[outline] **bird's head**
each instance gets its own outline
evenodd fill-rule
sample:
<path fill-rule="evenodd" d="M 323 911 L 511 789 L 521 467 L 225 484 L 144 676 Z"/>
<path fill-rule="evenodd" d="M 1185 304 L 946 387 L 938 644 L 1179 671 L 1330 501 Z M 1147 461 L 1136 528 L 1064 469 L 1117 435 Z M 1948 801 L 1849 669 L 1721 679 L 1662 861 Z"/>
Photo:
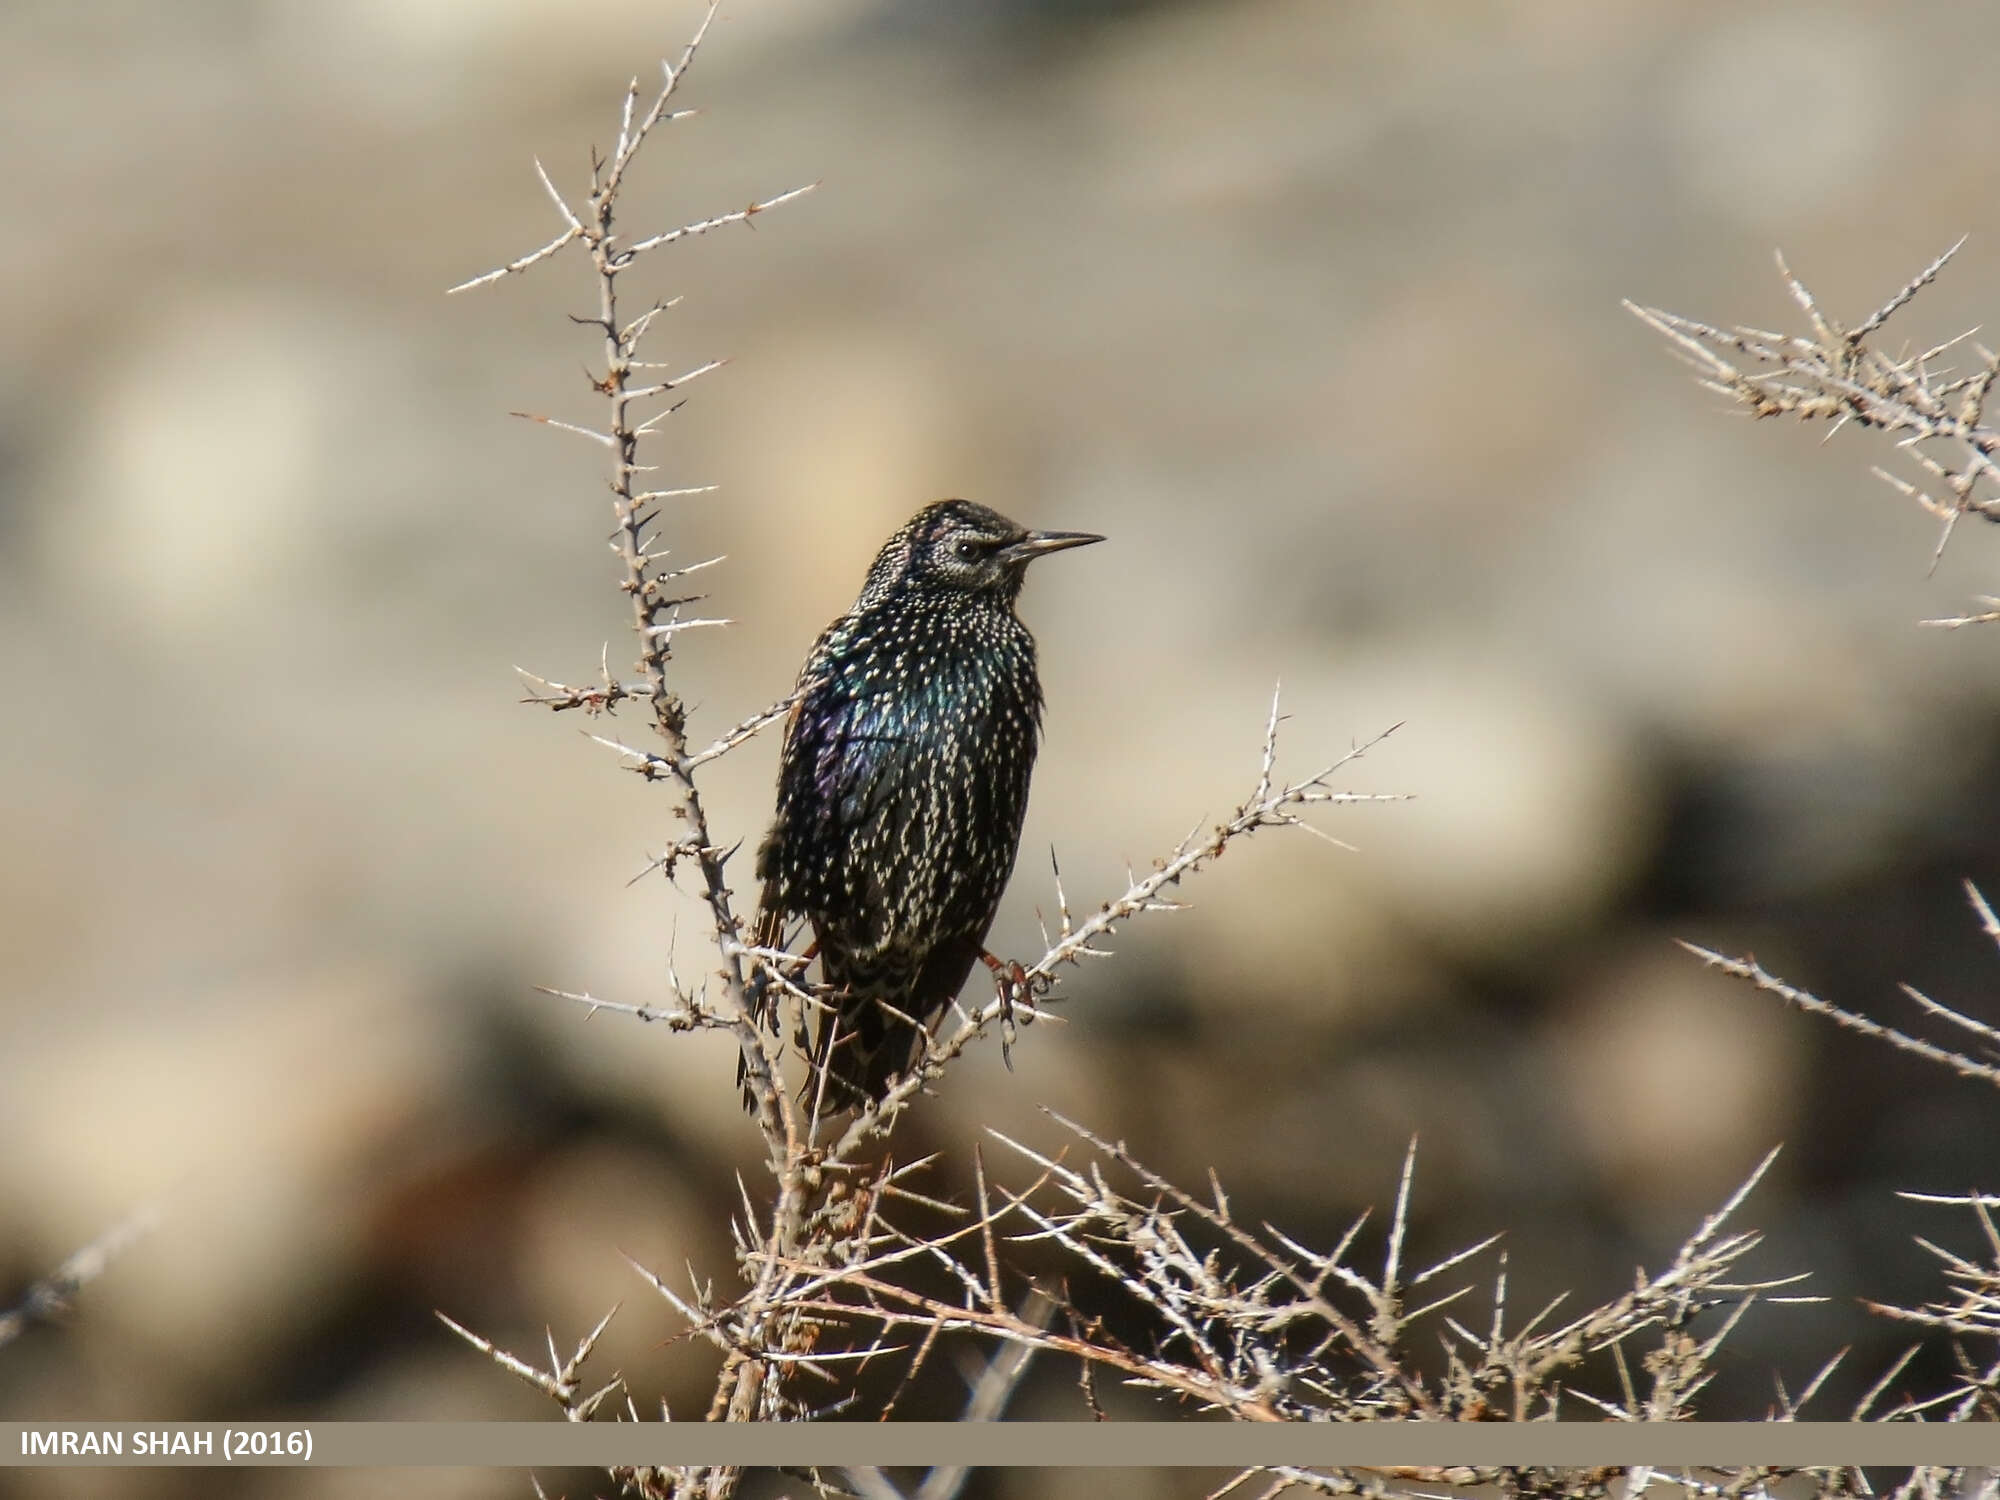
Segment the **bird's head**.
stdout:
<path fill-rule="evenodd" d="M 900 585 L 998 596 L 1010 601 L 1018 594 L 1028 563 L 1048 553 L 1105 540 L 1101 535 L 1078 532 L 1031 531 L 985 506 L 961 499 L 947 499 L 928 505 L 886 543 L 870 571 L 866 594 L 885 592 Z"/>

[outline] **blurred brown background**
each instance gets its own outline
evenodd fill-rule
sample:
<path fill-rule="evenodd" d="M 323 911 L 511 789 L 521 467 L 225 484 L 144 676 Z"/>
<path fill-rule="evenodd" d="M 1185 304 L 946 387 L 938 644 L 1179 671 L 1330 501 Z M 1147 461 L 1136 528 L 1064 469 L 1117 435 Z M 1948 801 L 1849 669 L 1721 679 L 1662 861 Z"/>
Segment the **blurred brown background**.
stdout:
<path fill-rule="evenodd" d="M 2000 10 L 1977 4 L 1044 0 L 742 0 L 718 21 L 689 90 L 704 111 L 654 147 L 627 218 L 658 229 L 816 178 L 818 194 L 663 262 L 661 289 L 686 292 L 660 358 L 734 363 L 696 389 L 663 454 L 668 482 L 722 484 L 673 520 L 689 558 L 721 551 L 713 609 L 743 623 L 689 643 L 683 682 L 712 730 L 776 698 L 884 535 L 922 501 L 954 492 L 1113 544 L 1040 569 L 1023 606 L 1044 647 L 1049 733 L 999 950 L 1035 953 L 1053 843 L 1073 899 L 1090 905 L 1250 787 L 1271 685 L 1282 678 L 1292 768 L 1405 720 L 1351 783 L 1418 796 L 1321 820 L 1359 851 L 1262 836 L 1070 984 L 1069 1025 L 1029 1031 L 1011 1076 L 983 1049 L 915 1131 L 961 1157 L 982 1122 L 1050 1146 L 1047 1102 L 1189 1182 L 1213 1165 L 1242 1211 L 1323 1243 L 1360 1207 L 1387 1204 L 1406 1140 L 1419 1132 L 1418 1253 L 1508 1230 L 1517 1305 L 1615 1294 L 1783 1140 L 1787 1154 L 1744 1218 L 1771 1231 L 1765 1269 L 1813 1269 L 1827 1306 L 1753 1313 L 1716 1414 L 1753 1414 L 1844 1342 L 1858 1345 L 1823 1414 L 1836 1417 L 1901 1344 L 1854 1302 L 1928 1294 L 1916 1232 L 1952 1240 L 1964 1226 L 1893 1191 L 2000 1186 L 1999 1100 L 1705 974 L 1670 939 L 1749 949 L 1797 984 L 1907 1021 L 1896 979 L 1992 1019 L 1999 966 L 1957 884 L 2000 880 L 2000 636 L 1913 628 L 1994 588 L 1997 539 L 1969 525 L 1931 578 L 1932 524 L 1867 473 L 1881 448 L 1726 415 L 1617 304 L 1789 326 L 1774 245 L 1839 313 L 1864 312 L 1964 231 L 1972 244 L 1901 331 L 1943 337 L 2000 308 L 2000 211 L 1985 77 L 2000 59 Z M 699 913 L 638 872 L 666 835 L 665 802 L 559 719 L 518 706 L 514 663 L 571 681 L 628 658 L 595 449 L 505 416 L 514 407 L 588 418 L 580 268 L 566 263 L 450 300 L 443 288 L 542 242 L 555 222 L 529 161 L 572 187 L 624 84 L 692 30 L 693 5 L 538 0 L 15 4 L 0 11 L 8 186 L 0 226 L 0 657 L 11 685 L 0 775 L 0 1300 L 144 1201 L 169 1217 L 86 1295 L 77 1320 L 0 1353 L 0 1411 L 24 1417 L 501 1417 L 544 1410 L 434 1323 L 435 1307 L 526 1351 L 625 1302 L 603 1361 L 690 1414 L 706 1374 L 621 1257 L 729 1274 L 720 1221 L 750 1147 L 721 1050 L 544 999 L 535 983 L 654 999 L 678 921 L 682 969 L 700 970 Z M 376 1494 L 367 1474 L 157 1476 L 79 1471 L 0 1481 L 5 1494 Z M 776 742 L 764 739 L 712 778 L 718 826 L 755 839 L 767 814 Z M 1199 1493 L 1202 1476 L 1012 1479 L 1006 1493 Z M 525 1495 L 519 1474 L 403 1475 L 405 1495 Z M 1071 1373 L 1049 1368 L 1016 1412 L 1076 1416 Z"/>

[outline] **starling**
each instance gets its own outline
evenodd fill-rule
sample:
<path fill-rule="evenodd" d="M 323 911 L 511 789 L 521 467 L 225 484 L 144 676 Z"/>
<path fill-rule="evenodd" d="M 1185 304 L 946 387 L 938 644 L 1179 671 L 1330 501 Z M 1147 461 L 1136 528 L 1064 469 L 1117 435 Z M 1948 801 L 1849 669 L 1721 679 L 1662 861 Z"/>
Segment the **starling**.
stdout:
<path fill-rule="evenodd" d="M 1033 638 L 1014 612 L 1027 565 L 1040 555 L 1104 539 L 1091 533 L 1029 531 L 982 505 L 952 498 L 926 506 L 883 545 L 853 606 L 819 636 L 802 670 L 781 753 L 775 820 L 759 851 L 756 874 L 763 883 L 757 942 L 780 947 L 787 918 L 807 918 L 830 995 L 810 1050 L 830 1108 L 857 1108 L 876 1098 L 913 1063 L 929 1029 L 955 998 L 982 948 L 1015 859 L 1036 751 L 1043 702 Z"/>

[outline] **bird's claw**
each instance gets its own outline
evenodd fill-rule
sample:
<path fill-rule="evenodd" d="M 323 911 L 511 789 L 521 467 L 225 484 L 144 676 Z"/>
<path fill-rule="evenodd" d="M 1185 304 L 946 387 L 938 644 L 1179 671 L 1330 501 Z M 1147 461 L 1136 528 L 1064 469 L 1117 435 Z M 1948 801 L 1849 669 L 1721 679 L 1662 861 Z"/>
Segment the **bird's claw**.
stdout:
<path fill-rule="evenodd" d="M 983 951 L 981 957 L 994 976 L 1001 1026 L 1001 1046 L 1003 1063 L 1012 1072 L 1011 1048 L 1015 1035 L 1015 1019 L 1018 1010 L 1021 1026 L 1031 1024 L 1037 1013 L 1034 1001 L 1033 988 L 1026 970 L 1018 961 L 1000 959 Z"/>

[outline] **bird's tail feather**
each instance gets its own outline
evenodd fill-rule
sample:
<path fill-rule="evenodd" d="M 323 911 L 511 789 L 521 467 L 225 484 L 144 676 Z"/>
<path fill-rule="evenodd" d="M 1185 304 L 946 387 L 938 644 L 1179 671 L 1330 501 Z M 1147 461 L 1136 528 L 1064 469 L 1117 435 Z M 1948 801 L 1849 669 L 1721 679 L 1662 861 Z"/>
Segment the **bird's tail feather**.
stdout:
<path fill-rule="evenodd" d="M 881 1000 L 849 1001 L 823 1016 L 812 1049 L 813 1069 L 804 1091 L 808 1104 L 823 1091 L 823 1109 L 825 1113 L 862 1108 L 881 1099 L 895 1080 L 915 1065 L 928 1034 L 917 1018 L 901 1014 Z"/>

